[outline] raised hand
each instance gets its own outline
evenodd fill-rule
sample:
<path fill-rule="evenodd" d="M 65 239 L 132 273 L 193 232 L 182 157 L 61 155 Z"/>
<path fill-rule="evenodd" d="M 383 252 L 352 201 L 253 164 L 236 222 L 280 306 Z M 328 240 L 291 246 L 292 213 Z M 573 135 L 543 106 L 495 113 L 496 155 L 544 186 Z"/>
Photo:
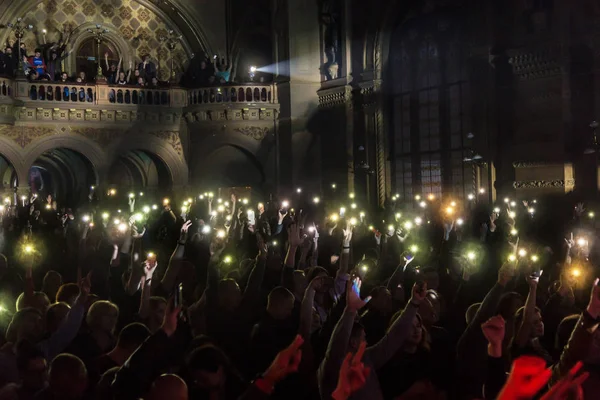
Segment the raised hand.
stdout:
<path fill-rule="evenodd" d="M 540 400 L 560 400 L 574 397 L 569 395 L 575 392 L 577 395 L 573 398 L 583 399 L 583 395 L 581 386 L 585 380 L 589 377 L 589 372 L 585 372 L 577 376 L 577 374 L 584 364 L 580 361 L 578 361 L 569 372 L 567 375 L 554 385 L 552 387 Z"/>
<path fill-rule="evenodd" d="M 288 240 L 291 248 L 292 247 L 297 248 L 301 246 L 304 240 L 304 238 L 300 236 L 300 228 L 296 223 L 292 223 L 288 228 Z"/>
<path fill-rule="evenodd" d="M 600 280 L 596 278 L 593 285 L 591 292 L 590 299 L 587 307 L 587 311 L 595 320 L 600 316 L 600 287 L 598 284 Z"/>
<path fill-rule="evenodd" d="M 352 312 L 356 312 L 362 308 L 371 300 L 371 296 L 366 297 L 363 301 L 360 297 L 360 292 L 361 282 L 360 278 L 355 278 L 347 282 L 346 295 L 347 309 Z"/>
<path fill-rule="evenodd" d="M 585 211 L 584 203 L 579 202 L 576 206 L 575 205 L 574 211 L 576 215 L 576 216 L 580 217 Z"/>
<path fill-rule="evenodd" d="M 263 235 L 259 233 L 256 233 L 257 245 L 259 252 L 259 258 L 261 258 L 266 259 L 266 258 L 268 254 L 268 245 L 265 241 Z"/>
<path fill-rule="evenodd" d="M 77 299 L 78 304 L 85 305 L 88 299 L 89 295 L 91 291 L 91 271 L 89 272 L 85 278 L 84 278 L 79 281 L 79 285 L 80 293 Z"/>
<path fill-rule="evenodd" d="M 291 373 L 297 372 L 302 358 L 302 352 L 301 347 L 305 340 L 300 335 L 296 335 L 294 341 L 285 349 L 279 352 L 271 364 L 263 375 L 263 379 L 273 386 Z"/>
<path fill-rule="evenodd" d="M 505 287 L 515 275 L 515 265 L 509 262 L 505 262 L 501 267 L 498 272 L 498 284 Z"/>
<path fill-rule="evenodd" d="M 569 237 L 564 239 L 567 246 L 569 250 L 572 249 L 575 245 L 575 241 L 573 235 L 573 233 L 571 232 Z"/>
<path fill-rule="evenodd" d="M 426 296 L 427 289 L 427 285 L 425 282 L 421 283 L 418 282 L 413 285 L 412 291 L 411 298 L 408 303 L 413 303 L 418 306 L 419 305 L 425 300 Z"/>
<path fill-rule="evenodd" d="M 366 346 L 366 342 L 362 341 L 357 352 L 353 356 L 351 352 L 347 354 L 343 362 L 340 370 L 337 388 L 333 393 L 332 396 L 334 400 L 344 400 L 349 398 L 354 393 L 364 386 L 370 373 L 370 368 L 365 366 L 362 360 Z"/>
<path fill-rule="evenodd" d="M 496 224 L 495 223 L 498 218 L 498 214 L 494 212 L 490 214 L 489 221 L 490 221 L 489 225 L 489 229 L 491 232 L 495 232 L 496 228 Z"/>
<path fill-rule="evenodd" d="M 349 247 L 352 239 L 353 233 L 352 227 L 349 223 L 346 228 L 342 230 L 343 234 L 343 246 L 345 247 Z"/>
<path fill-rule="evenodd" d="M 489 344 L 488 349 L 488 355 L 491 351 L 493 357 L 501 357 L 502 353 L 502 345 L 505 333 L 505 322 L 503 318 L 499 315 L 498 315 L 491 318 L 487 321 L 481 325 L 482 330 L 484 335 L 488 341 Z"/>
<path fill-rule="evenodd" d="M 187 241 L 188 231 L 191 225 L 192 225 L 192 221 L 190 220 L 188 220 L 182 225 L 180 233 L 180 237 L 179 241 L 180 243 L 184 243 Z"/>
<path fill-rule="evenodd" d="M 497 399 L 500 400 L 524 399 L 533 398 L 547 383 L 552 373 L 550 369 L 546 368 L 546 362 L 542 358 L 526 355 L 518 358 L 514 361 L 507 381 Z"/>
<path fill-rule="evenodd" d="M 177 329 L 178 321 L 178 317 L 181 311 L 181 305 L 174 307 L 174 299 L 175 298 L 171 297 L 168 302 L 163 321 L 161 328 L 169 337 L 173 335 Z"/>

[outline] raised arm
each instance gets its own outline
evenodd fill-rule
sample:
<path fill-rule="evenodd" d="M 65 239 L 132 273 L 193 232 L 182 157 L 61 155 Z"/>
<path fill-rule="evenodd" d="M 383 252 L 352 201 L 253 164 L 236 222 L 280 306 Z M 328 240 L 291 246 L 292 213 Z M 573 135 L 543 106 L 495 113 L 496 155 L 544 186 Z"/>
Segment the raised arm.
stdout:
<path fill-rule="evenodd" d="M 522 322 L 515 336 L 515 343 L 519 348 L 525 347 L 531 336 L 531 333 L 533 329 L 533 322 L 535 314 L 536 304 L 537 285 L 540 278 L 528 277 L 527 280 L 529 287 L 529 292 L 525 304 Z"/>
<path fill-rule="evenodd" d="M 261 235 L 257 233 L 257 243 L 259 251 L 255 264 L 249 276 L 245 291 L 244 292 L 242 302 L 246 304 L 248 308 L 252 306 L 252 302 L 258 299 L 263 281 L 265 272 L 268 250 L 268 248 Z"/>
<path fill-rule="evenodd" d="M 374 368 L 379 369 L 393 356 L 402 345 L 405 340 L 410 334 L 413 321 L 416 316 L 419 307 L 421 303 L 425 298 L 427 289 L 426 284 L 422 284 L 415 283 L 412 289 L 412 295 L 405 309 L 392 325 L 385 336 L 373 346 L 367 348 L 365 354 L 371 361 Z"/>
<path fill-rule="evenodd" d="M 363 300 L 359 297 L 361 282 L 359 278 L 356 278 L 352 281 L 348 281 L 346 292 L 346 307 L 331 336 L 325 356 L 318 370 L 318 377 L 319 389 L 322 399 L 330 399 L 337 385 L 338 374 L 347 351 L 353 325 L 358 312 L 370 300 L 370 296 Z"/>
<path fill-rule="evenodd" d="M 170 258 L 168 266 L 164 276 L 161 282 L 161 286 L 165 291 L 169 292 L 174 289 L 175 281 L 180 271 L 181 264 L 180 262 L 183 258 L 185 250 L 185 246 L 187 241 L 189 227 L 192 225 L 192 221 L 188 220 L 182 225 L 180 232 L 180 237 L 176 247 Z"/>
<path fill-rule="evenodd" d="M 583 361 L 591 351 L 594 335 L 599 325 L 598 319 L 600 316 L 600 294 L 599 279 L 596 279 L 592 288 L 589 302 L 587 307 L 580 317 L 575 327 L 567 344 L 564 348 L 559 362 L 552 367 L 552 372 L 551 383 L 559 380 L 564 377 L 575 364 L 579 361 Z"/>

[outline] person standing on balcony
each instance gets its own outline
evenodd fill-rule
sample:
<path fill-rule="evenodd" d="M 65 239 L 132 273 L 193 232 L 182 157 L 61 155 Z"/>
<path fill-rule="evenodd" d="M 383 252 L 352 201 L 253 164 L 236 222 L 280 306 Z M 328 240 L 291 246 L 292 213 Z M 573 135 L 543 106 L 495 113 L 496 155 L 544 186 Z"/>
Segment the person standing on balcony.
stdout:
<path fill-rule="evenodd" d="M 157 69 L 155 64 L 151 61 L 149 53 L 142 56 L 142 61 L 137 68 L 140 70 L 140 74 L 141 74 L 147 82 L 157 75 Z"/>
<path fill-rule="evenodd" d="M 232 66 L 231 63 L 226 63 L 224 56 L 219 63 L 217 55 L 213 59 L 214 63 L 216 80 L 221 83 L 228 83 L 230 80 Z"/>
<path fill-rule="evenodd" d="M 47 67 L 45 62 L 41 54 L 41 50 L 37 48 L 35 50 L 35 55 L 31 57 L 30 56 L 27 60 L 30 66 L 30 67 L 36 70 L 39 76 L 41 76 L 46 75 Z"/>
<path fill-rule="evenodd" d="M 108 52 L 106 52 L 105 55 L 106 71 L 105 75 L 109 84 L 114 84 L 117 80 L 118 74 L 118 70 L 120 69 L 122 62 L 122 57 L 120 60 L 118 64 L 118 65 L 113 62 L 109 64 L 108 56 Z"/>
<path fill-rule="evenodd" d="M 70 54 L 67 50 L 61 57 L 60 53 L 55 50 L 51 50 L 47 65 L 48 69 L 48 73 L 52 80 L 59 80 L 60 78 L 61 65 L 63 60 Z"/>
<path fill-rule="evenodd" d="M 18 62 L 17 58 L 13 54 L 13 50 L 11 46 L 6 46 L 5 50 L 1 57 L 0 62 L 2 69 L 2 73 L 10 77 L 14 76 L 15 71 L 18 67 Z"/>

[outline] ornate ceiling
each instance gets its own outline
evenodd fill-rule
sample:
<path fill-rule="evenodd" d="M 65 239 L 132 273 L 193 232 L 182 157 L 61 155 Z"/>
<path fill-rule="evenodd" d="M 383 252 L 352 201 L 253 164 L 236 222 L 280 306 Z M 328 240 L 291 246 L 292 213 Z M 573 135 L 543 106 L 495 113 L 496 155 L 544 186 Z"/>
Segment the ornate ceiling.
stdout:
<path fill-rule="evenodd" d="M 166 36 L 169 29 L 175 29 L 183 33 L 187 29 L 179 29 L 167 15 L 152 3 L 138 0 L 41 0 L 43 1 L 23 2 L 19 1 L 11 3 L 2 15 L 2 22 L 14 22 L 18 16 L 23 16 L 25 23 L 33 25 L 34 30 L 26 33 L 24 39 L 28 49 L 34 49 L 42 37 L 42 30 L 47 29 L 47 41 L 57 41 L 64 25 L 76 30 L 71 40 L 76 39 L 78 27 L 99 23 L 106 27 L 129 45 L 130 51 L 134 52 L 137 58 L 146 53 L 159 62 L 160 79 L 167 79 L 170 65 L 170 56 L 166 44 L 160 41 L 160 37 Z M 185 34 L 183 46 L 179 45 L 174 52 L 175 64 L 175 71 L 181 71 L 191 54 L 195 50 Z M 1 35 L 2 39 L 14 38 L 13 34 L 6 30 Z M 17 9 L 14 3 L 20 3 Z M 32 4 L 27 7 L 25 3 Z"/>

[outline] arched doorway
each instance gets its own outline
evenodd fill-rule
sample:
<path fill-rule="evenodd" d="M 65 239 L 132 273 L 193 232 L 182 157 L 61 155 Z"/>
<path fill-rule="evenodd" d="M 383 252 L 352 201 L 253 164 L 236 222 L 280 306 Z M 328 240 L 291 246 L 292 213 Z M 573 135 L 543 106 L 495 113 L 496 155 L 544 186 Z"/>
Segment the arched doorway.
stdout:
<path fill-rule="evenodd" d="M 71 207 L 75 207 L 87 201 L 87 192 L 86 188 L 97 184 L 97 175 L 91 162 L 79 152 L 66 148 L 55 148 L 42 153 L 35 161 L 29 170 L 28 183 L 31 191 L 41 197 L 45 197 L 50 194 L 62 205 Z"/>
<path fill-rule="evenodd" d="M 18 187 L 18 179 L 16 170 L 12 164 L 5 158 L 0 154 L 0 193 L 10 192 L 13 188 Z"/>
<path fill-rule="evenodd" d="M 156 155 L 150 152 L 142 150 L 130 150 L 116 159 L 110 167 L 108 177 L 109 184 L 115 186 L 124 188 L 143 189 L 156 192 L 167 192 L 171 189 L 173 182 L 170 170 L 164 161 Z"/>
<path fill-rule="evenodd" d="M 197 166 L 194 172 L 194 183 L 201 188 L 232 187 L 251 187 L 255 190 L 260 191 L 265 181 L 265 175 L 262 166 L 255 156 L 247 151 L 239 147 L 230 145 L 226 145 L 212 152 L 201 164 Z"/>
<path fill-rule="evenodd" d="M 85 72 L 88 80 L 93 79 L 97 74 L 98 61 L 103 69 L 104 71 L 106 69 L 104 57 L 104 54 L 108 53 L 109 65 L 113 63 L 118 64 L 120 57 L 116 47 L 111 42 L 105 41 L 100 44 L 100 59 L 97 60 L 98 54 L 97 44 L 94 38 L 91 37 L 84 40 L 79 46 L 75 54 L 76 73 Z"/>

